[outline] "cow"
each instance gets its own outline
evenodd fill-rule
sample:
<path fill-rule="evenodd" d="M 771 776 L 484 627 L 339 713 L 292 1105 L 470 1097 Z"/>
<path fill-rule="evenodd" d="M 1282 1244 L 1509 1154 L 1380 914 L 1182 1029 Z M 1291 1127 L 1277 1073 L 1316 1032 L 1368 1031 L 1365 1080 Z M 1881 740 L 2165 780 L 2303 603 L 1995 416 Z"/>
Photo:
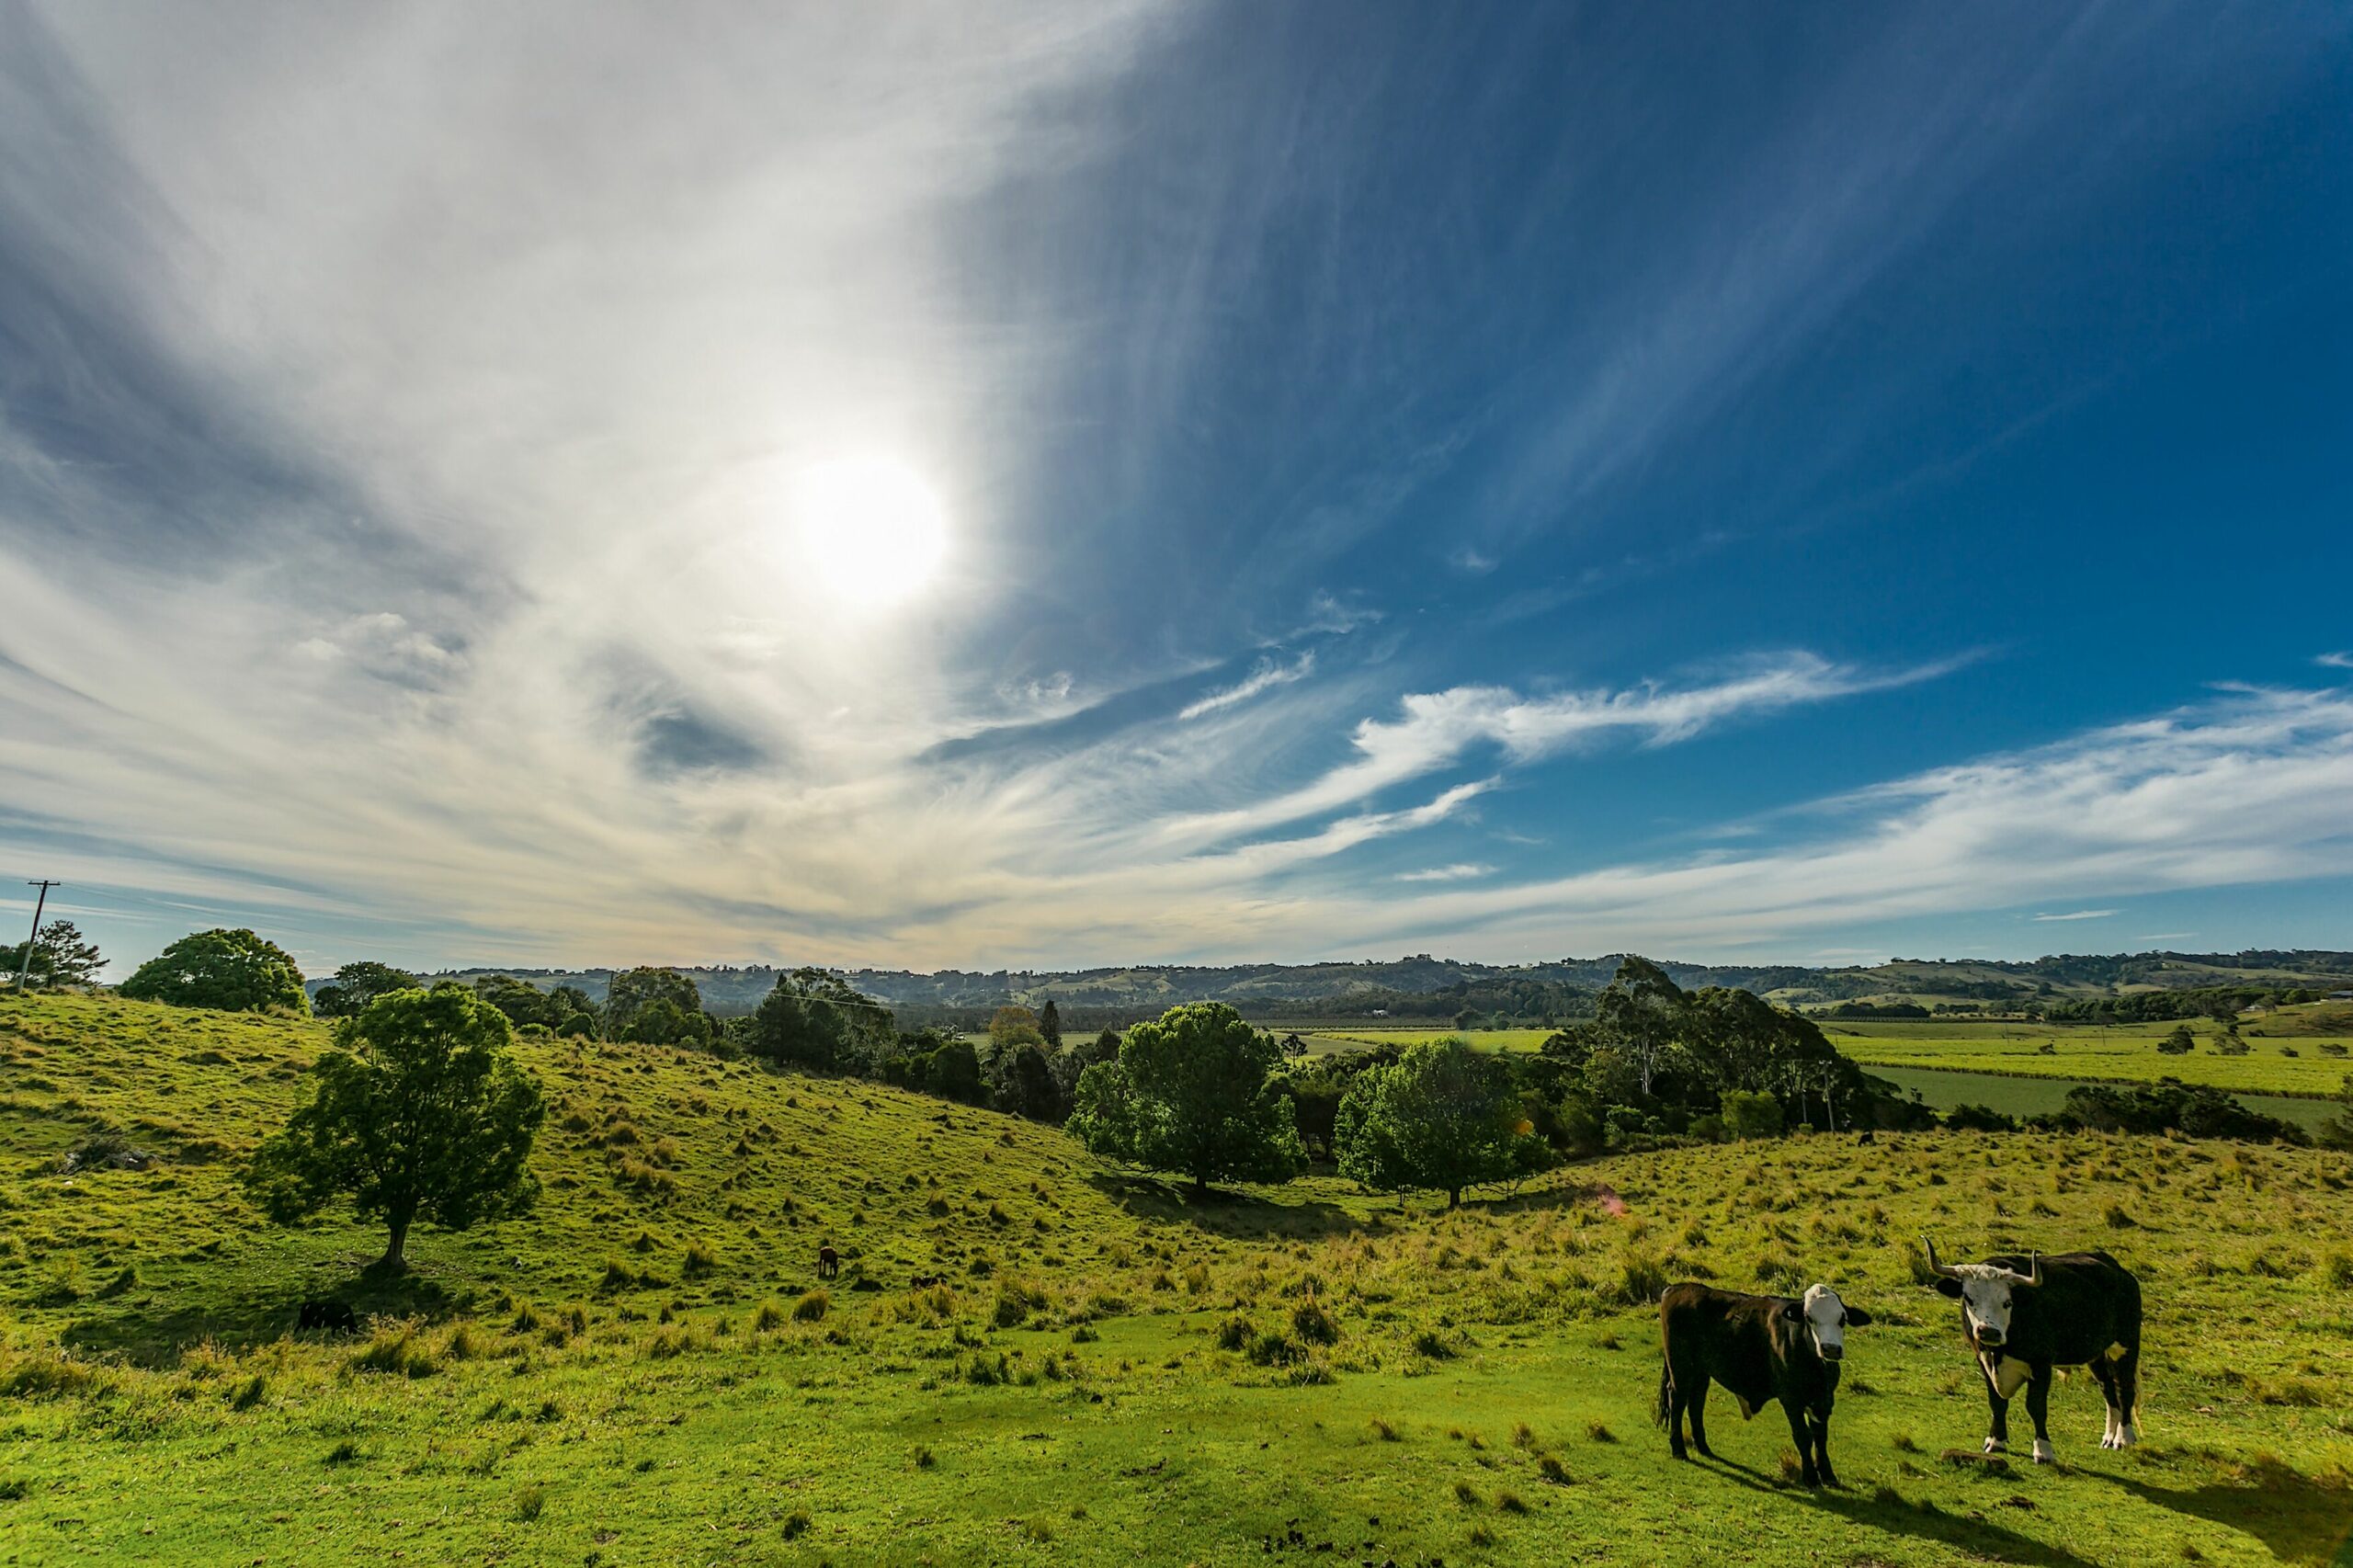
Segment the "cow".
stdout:
<path fill-rule="evenodd" d="M 820 1246 L 817 1256 L 817 1277 L 822 1279 L 838 1277 L 840 1266 L 839 1254 L 831 1244 Z"/>
<path fill-rule="evenodd" d="M 1977 1361 L 1991 1409 L 1990 1431 L 1983 1449 L 1989 1455 L 2006 1451 L 2008 1403 L 2023 1385 L 2034 1427 L 2033 1460 L 2038 1465 L 2053 1460 L 2047 1423 L 2049 1397 L 2054 1368 L 2088 1365 L 2108 1405 L 2102 1449 L 2120 1449 L 2137 1444 L 2142 1301 L 2137 1278 L 2105 1252 L 1994 1256 L 1982 1262 L 1949 1266 L 1939 1261 L 1931 1241 L 1922 1239 L 1935 1290 L 1961 1302 L 1964 1335 Z"/>
<path fill-rule="evenodd" d="M 297 1331 L 322 1331 L 336 1333 L 356 1333 L 358 1327 L 355 1312 L 349 1304 L 339 1300 L 325 1299 L 302 1301 L 298 1310 Z"/>
<path fill-rule="evenodd" d="M 1688 1411 L 1692 1444 L 1703 1457 L 1714 1458 L 1704 1427 L 1704 1402 L 1711 1380 L 1722 1384 L 1734 1397 L 1745 1420 L 1776 1399 L 1782 1404 L 1800 1459 L 1802 1483 L 1808 1487 L 1839 1485 L 1827 1453 L 1827 1429 L 1842 1364 L 1844 1330 L 1870 1324 L 1870 1312 L 1845 1305 L 1836 1292 L 1822 1284 L 1811 1285 L 1801 1299 L 1740 1294 L 1697 1283 L 1678 1283 L 1665 1290 L 1660 1303 L 1664 1360 L 1654 1415 L 1668 1431 L 1675 1459 L 1688 1459 L 1681 1421 Z"/>

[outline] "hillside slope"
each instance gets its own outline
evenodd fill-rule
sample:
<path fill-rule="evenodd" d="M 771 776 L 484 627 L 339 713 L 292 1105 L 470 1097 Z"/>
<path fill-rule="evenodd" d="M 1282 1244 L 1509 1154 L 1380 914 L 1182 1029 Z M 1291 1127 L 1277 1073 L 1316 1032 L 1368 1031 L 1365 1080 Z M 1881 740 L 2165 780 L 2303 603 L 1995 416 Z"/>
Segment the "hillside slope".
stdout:
<path fill-rule="evenodd" d="M 415 1276 L 390 1287 L 357 1278 L 381 1238 L 340 1218 L 292 1233 L 267 1228 L 234 1192 L 233 1164 L 301 1093 L 320 1026 L 71 998 L 0 1003 L 0 1560 L 226 1562 L 1222 1562 L 1290 1554 L 1376 1562 L 2143 1561 L 2327 1562 L 2353 1523 L 2346 1403 L 2353 1207 L 2341 1158 L 2309 1152 L 2096 1139 L 1820 1139 L 1603 1160 L 1451 1217 L 1313 1181 L 1193 1209 L 1149 1179 L 1101 1166 L 1052 1131 L 868 1085 L 786 1077 L 670 1051 L 523 1042 L 555 1108 L 534 1163 L 546 1191 L 532 1218 L 469 1235 L 419 1234 Z M 2105 1244 L 2143 1272 L 2152 1304 L 2143 1449 L 2101 1452 L 2097 1397 L 2077 1379 L 2052 1401 L 2063 1466 L 1990 1475 L 1933 1457 L 1983 1434 L 1984 1404 L 1942 1301 L 1915 1283 L 1908 1240 L 1930 1228 L 1949 1251 Z M 1881 1321 L 1856 1334 L 1832 1445 L 1847 1489 L 1813 1496 L 1784 1483 L 1779 1415 L 1744 1426 L 1720 1398 L 1713 1435 L 1733 1466 L 1673 1466 L 1650 1425 L 1658 1283 L 1696 1275 L 1739 1286 L 1829 1278 Z M 103 1127 L 169 1158 L 150 1169 L 59 1172 L 58 1160 Z M 296 1302 L 338 1291 L 379 1316 L 356 1340 L 290 1333 Z M 821 1238 L 851 1260 L 828 1294 L 802 1295 Z"/>

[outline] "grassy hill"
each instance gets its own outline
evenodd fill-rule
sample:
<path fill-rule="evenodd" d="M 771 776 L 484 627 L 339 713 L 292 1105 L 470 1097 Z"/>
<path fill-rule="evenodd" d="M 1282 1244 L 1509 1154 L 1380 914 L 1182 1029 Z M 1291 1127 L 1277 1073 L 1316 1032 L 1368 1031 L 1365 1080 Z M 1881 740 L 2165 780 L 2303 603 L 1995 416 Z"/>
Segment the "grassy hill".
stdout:
<path fill-rule="evenodd" d="M 236 1195 L 233 1164 L 299 1096 L 322 1028 L 92 998 L 0 1000 L 0 1552 L 9 1562 L 1034 1562 L 1821 1561 L 1883 1563 L 2330 1561 L 2353 1526 L 2353 1448 L 2343 1394 L 2353 1369 L 2353 1202 L 2343 1157 L 2305 1151 L 2097 1138 L 1824 1138 L 1597 1161 L 1449 1217 L 1317 1179 L 1193 1208 L 1148 1178 L 1101 1165 L 1051 1131 L 863 1084 L 807 1080 L 657 1049 L 523 1041 L 553 1106 L 535 1162 L 545 1193 L 534 1217 L 476 1233 L 414 1237 L 415 1274 L 393 1286 L 359 1279 L 381 1236 L 345 1221 L 273 1230 Z M 2061 1466 L 1991 1473 L 1938 1457 L 1983 1436 L 1984 1405 L 1946 1303 L 1916 1284 L 1910 1239 L 1927 1228 L 1955 1256 L 1998 1246 L 2107 1245 L 2142 1273 L 2151 1304 L 2143 1449 L 2101 1452 L 2097 1393 L 2079 1378 L 2053 1396 Z M 1787 1484 L 1779 1414 L 1743 1426 L 1719 1392 L 1713 1435 L 1733 1464 L 1674 1466 L 1651 1424 L 1658 1284 L 1683 1276 L 1783 1288 L 1825 1278 L 1882 1319 L 1854 1335 L 1832 1444 L 1847 1489 L 1814 1495 Z M 107 1130 L 166 1157 L 150 1169 L 59 1173 L 59 1159 Z M 290 1333 L 296 1302 L 335 1292 L 376 1315 L 355 1339 Z M 829 1291 L 806 1290 L 821 1239 L 849 1259 Z"/>

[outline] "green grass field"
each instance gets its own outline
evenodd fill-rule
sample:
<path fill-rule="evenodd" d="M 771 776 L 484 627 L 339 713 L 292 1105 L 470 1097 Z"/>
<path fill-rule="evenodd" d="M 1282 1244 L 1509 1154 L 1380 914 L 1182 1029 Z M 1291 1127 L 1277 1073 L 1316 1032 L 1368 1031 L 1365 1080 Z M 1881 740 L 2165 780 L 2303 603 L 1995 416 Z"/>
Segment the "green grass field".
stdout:
<path fill-rule="evenodd" d="M 344 1221 L 275 1231 L 236 1196 L 233 1164 L 298 1095 L 320 1028 L 104 1001 L 38 999 L 0 1003 L 0 1553 L 8 1562 L 1222 1562 L 1292 1557 L 1345 1562 L 2330 1562 L 2353 1528 L 2353 1198 L 2344 1157 L 2308 1151 L 2095 1137 L 1810 1139 L 1596 1161 L 1449 1216 L 1318 1179 L 1192 1207 L 1151 1178 L 1101 1165 L 1051 1130 L 868 1085 L 783 1076 L 663 1049 L 522 1042 L 553 1107 L 534 1163 L 546 1189 L 534 1217 L 480 1233 L 413 1237 L 415 1273 L 391 1287 L 358 1279 L 381 1236 Z M 2151 1303 L 2142 1449 L 2103 1453 L 2097 1393 L 2078 1377 L 2053 1396 L 2060 1465 L 1990 1473 L 1938 1457 L 1982 1437 L 1985 1413 L 1947 1303 L 1915 1282 L 1909 1242 L 1926 1228 L 1955 1256 L 1997 1246 L 2106 1245 L 2141 1272 Z M 1779 1288 L 1825 1278 L 1882 1320 L 1854 1334 L 1832 1444 L 1847 1488 L 1813 1495 L 1786 1483 L 1779 1413 L 1743 1426 L 1720 1393 L 1712 1433 L 1730 1464 L 1676 1466 L 1652 1425 L 1658 1284 L 1684 1276 Z M 103 1124 L 170 1158 L 147 1170 L 56 1175 L 57 1157 Z M 289 1332 L 300 1299 L 340 1290 L 378 1316 L 350 1341 Z M 813 1248 L 830 1238 L 849 1260 L 829 1292 L 808 1292 Z"/>
<path fill-rule="evenodd" d="M 2201 1021 L 2192 1027 L 2199 1041 L 2193 1052 L 2168 1057 L 2155 1049 L 2173 1024 L 2098 1027 L 1932 1021 L 1911 1023 L 1876 1020 L 1865 1023 L 1824 1021 L 1825 1031 L 1839 1049 L 1867 1066 L 1929 1068 L 2107 1082 L 2153 1082 L 2163 1076 L 2234 1092 L 2334 1097 L 2353 1070 L 2353 1060 L 2326 1053 L 2324 1046 L 2353 1047 L 2353 1037 L 2298 1036 L 2284 1039 L 2247 1035 L 2248 1055 L 2222 1056 L 2216 1050 L 2213 1026 Z"/>

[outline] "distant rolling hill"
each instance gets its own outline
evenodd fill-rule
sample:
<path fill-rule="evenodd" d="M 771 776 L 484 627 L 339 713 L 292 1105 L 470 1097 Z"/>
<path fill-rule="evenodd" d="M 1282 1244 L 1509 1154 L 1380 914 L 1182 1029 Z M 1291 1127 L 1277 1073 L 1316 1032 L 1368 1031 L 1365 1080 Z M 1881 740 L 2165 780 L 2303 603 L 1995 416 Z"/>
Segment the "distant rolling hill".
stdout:
<path fill-rule="evenodd" d="M 1511 966 L 1484 964 L 1423 954 L 1385 960 L 1215 966 L 1142 965 L 1063 971 L 849 970 L 841 971 L 859 990 L 914 1016 L 983 1014 L 1005 1004 L 1040 1006 L 1052 999 L 1068 1020 L 1089 1027 L 1149 1016 L 1181 1003 L 1215 999 L 1265 1018 L 1369 1017 L 1378 1008 L 1401 1016 L 1446 1017 L 1457 1011 L 1575 1017 L 1616 971 L 1620 955 Z M 1897 959 L 1874 966 L 1711 965 L 1665 960 L 1661 966 L 1686 988 L 1717 984 L 1745 989 L 1794 1006 L 1857 1000 L 1977 1003 L 1992 1008 L 2151 989 L 2176 989 L 2232 984 L 2353 989 L 2353 951 L 2265 949 L 2227 954 L 2161 952 L 2097 956 L 2061 955 L 2020 961 Z M 722 1016 L 749 1012 L 776 983 L 778 966 L 688 966 L 710 1011 Z M 456 979 L 504 972 L 545 986 L 570 983 L 601 998 L 614 969 L 499 969 L 484 966 L 448 971 Z"/>

